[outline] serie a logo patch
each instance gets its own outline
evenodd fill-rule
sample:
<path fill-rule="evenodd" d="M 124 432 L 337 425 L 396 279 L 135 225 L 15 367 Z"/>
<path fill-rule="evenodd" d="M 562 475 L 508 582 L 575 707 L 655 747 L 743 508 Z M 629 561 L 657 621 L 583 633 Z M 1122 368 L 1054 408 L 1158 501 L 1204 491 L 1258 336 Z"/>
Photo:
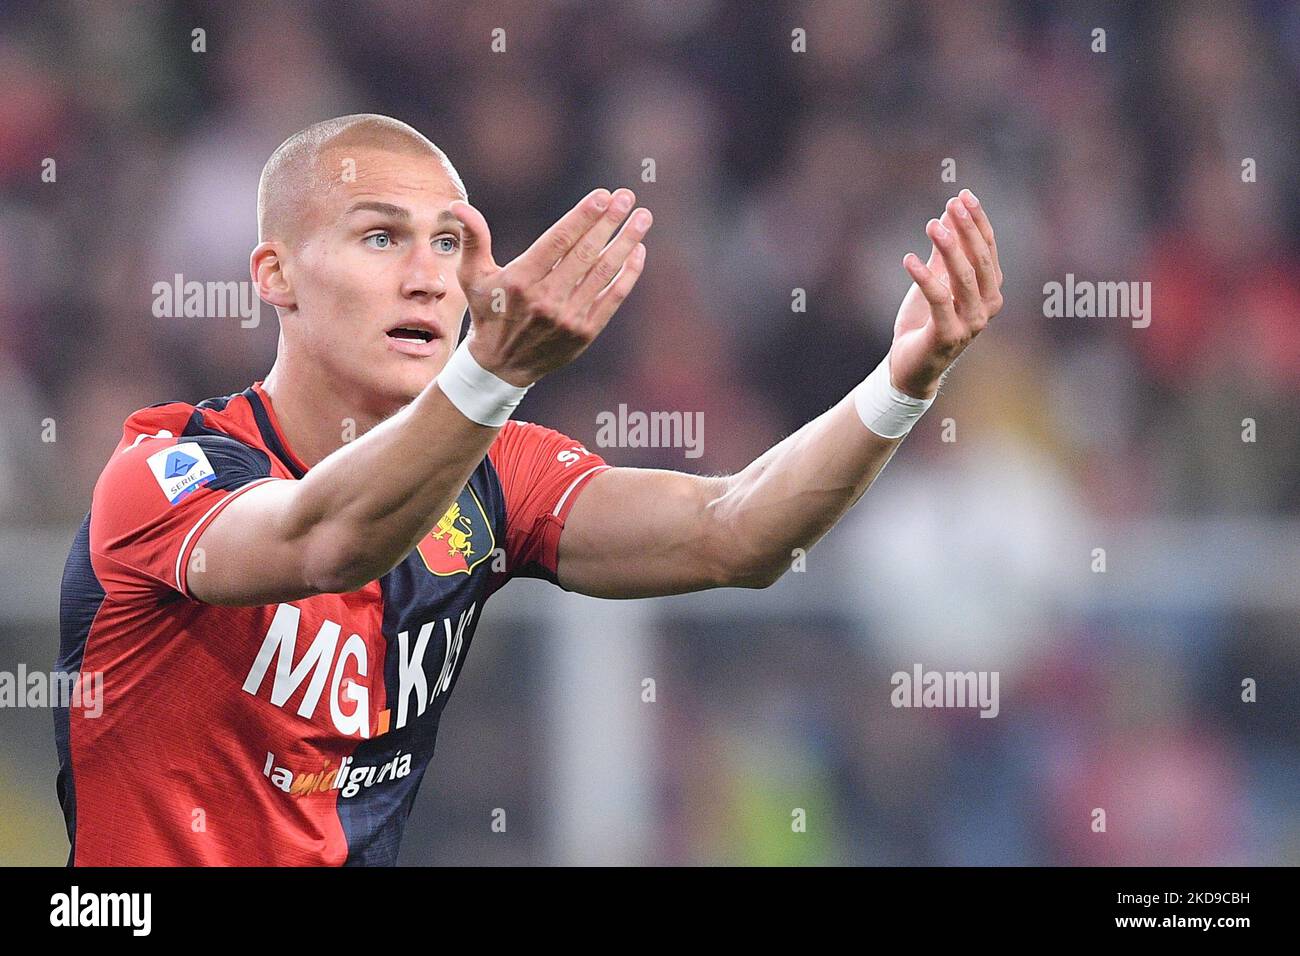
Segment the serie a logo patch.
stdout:
<path fill-rule="evenodd" d="M 163 492 L 171 504 L 179 502 L 198 488 L 214 479 L 217 475 L 202 448 L 196 442 L 184 442 L 153 454 L 147 460 L 150 469 Z"/>

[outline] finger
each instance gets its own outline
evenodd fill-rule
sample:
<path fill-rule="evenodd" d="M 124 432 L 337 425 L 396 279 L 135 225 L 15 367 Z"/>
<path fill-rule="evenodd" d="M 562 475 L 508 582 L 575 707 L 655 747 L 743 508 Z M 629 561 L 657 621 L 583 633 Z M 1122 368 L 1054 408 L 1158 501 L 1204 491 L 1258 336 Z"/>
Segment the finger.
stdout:
<path fill-rule="evenodd" d="M 586 309 L 616 276 L 636 247 L 647 234 L 653 222 L 653 217 L 648 209 L 642 208 L 636 210 L 624 225 L 617 236 L 605 249 L 574 291 L 572 304 L 580 311 Z"/>
<path fill-rule="evenodd" d="M 946 289 L 948 285 L 946 269 L 942 256 L 937 245 L 932 243 L 930 255 L 925 264 L 939 279 Z"/>
<path fill-rule="evenodd" d="M 933 219 L 927 225 L 927 234 L 939 248 L 949 279 L 948 283 L 955 301 L 957 314 L 965 317 L 977 314 L 982 306 L 974 268 L 968 259 L 956 235 L 939 220 Z"/>
<path fill-rule="evenodd" d="M 956 316 L 950 291 L 934 271 L 921 261 L 919 257 L 912 252 L 904 257 L 903 266 L 921 291 L 930 306 L 931 312 L 939 331 L 946 336 L 954 337 L 960 334 L 961 326 Z"/>
<path fill-rule="evenodd" d="M 977 227 L 989 248 L 993 263 L 997 283 L 1000 289 L 1003 279 L 1003 275 L 1000 265 L 994 232 L 985 210 L 979 200 L 969 189 L 965 189 L 960 194 Z"/>
<path fill-rule="evenodd" d="M 975 268 L 977 284 L 983 301 L 988 302 L 994 299 L 998 293 L 998 288 L 990 251 L 966 205 L 958 196 L 948 200 L 946 207 L 945 225 L 955 225 L 956 232 L 969 260 Z"/>
<path fill-rule="evenodd" d="M 558 261 L 568 253 L 604 213 L 610 202 L 610 193 L 602 188 L 592 191 L 541 235 L 524 253 L 510 263 L 508 267 L 522 286 L 527 286 L 542 280 L 555 266 Z"/>
<path fill-rule="evenodd" d="M 608 208 L 592 225 L 572 249 L 557 263 L 552 271 L 542 281 L 548 285 L 554 284 L 556 293 L 566 298 L 573 293 L 575 287 L 594 266 L 620 223 L 632 208 L 635 201 L 635 195 L 629 188 L 616 189 Z"/>
<path fill-rule="evenodd" d="M 462 290 L 469 290 L 482 278 L 495 272 L 499 269 L 492 257 L 490 231 L 485 218 L 476 208 L 461 200 L 454 200 L 448 209 L 462 225 L 462 249 L 458 270 Z"/>
<path fill-rule="evenodd" d="M 615 280 L 597 296 L 587 317 L 597 334 L 603 329 L 618 308 L 630 293 L 643 271 L 646 255 L 646 247 L 642 244 L 638 243 L 627 257 Z"/>

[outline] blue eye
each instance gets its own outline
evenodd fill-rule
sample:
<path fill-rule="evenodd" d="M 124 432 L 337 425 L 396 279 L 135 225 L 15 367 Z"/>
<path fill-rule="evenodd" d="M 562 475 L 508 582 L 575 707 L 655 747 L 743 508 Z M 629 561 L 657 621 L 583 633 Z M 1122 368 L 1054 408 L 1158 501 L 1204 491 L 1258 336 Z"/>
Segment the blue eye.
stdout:
<path fill-rule="evenodd" d="M 443 250 L 449 254 L 452 254 L 458 250 L 460 246 L 460 240 L 456 237 L 452 235 L 438 236 L 434 241 L 435 243 L 446 242 L 451 244 L 449 248 Z"/>
<path fill-rule="evenodd" d="M 377 232 L 363 238 L 363 242 L 370 242 L 370 240 L 383 240 L 382 244 L 372 244 L 372 248 L 384 249 L 391 246 L 391 237 L 389 233 L 385 232 Z"/>

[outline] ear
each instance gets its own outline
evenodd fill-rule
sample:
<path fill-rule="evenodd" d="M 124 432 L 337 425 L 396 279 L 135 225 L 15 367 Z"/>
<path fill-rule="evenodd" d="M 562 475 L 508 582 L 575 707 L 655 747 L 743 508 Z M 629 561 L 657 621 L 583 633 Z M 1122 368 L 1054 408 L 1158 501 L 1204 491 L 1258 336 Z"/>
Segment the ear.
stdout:
<path fill-rule="evenodd" d="M 267 303 L 280 308 L 296 308 L 296 300 L 280 254 L 281 243 L 266 241 L 257 245 L 250 255 L 250 271 L 252 280 L 260 298 Z"/>

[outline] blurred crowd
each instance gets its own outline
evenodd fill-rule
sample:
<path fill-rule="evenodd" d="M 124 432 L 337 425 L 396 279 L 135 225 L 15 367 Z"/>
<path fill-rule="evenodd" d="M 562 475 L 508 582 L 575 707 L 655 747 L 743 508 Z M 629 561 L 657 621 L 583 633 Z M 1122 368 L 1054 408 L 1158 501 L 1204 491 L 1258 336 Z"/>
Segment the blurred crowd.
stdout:
<path fill-rule="evenodd" d="M 1300 93 L 1300 6 L 1288 2 L 1147 4 L 689 0 L 131 4 L 10 1 L 0 17 L 0 527 L 77 526 L 125 416 L 148 403 L 229 394 L 264 376 L 274 356 L 277 323 L 269 306 L 256 329 L 232 319 L 157 319 L 150 309 L 155 281 L 247 279 L 259 169 L 283 138 L 318 119 L 351 112 L 389 113 L 419 128 L 447 152 L 492 228 L 497 259 L 512 257 L 591 187 L 629 185 L 655 214 L 644 278 L 605 333 L 576 363 L 533 390 L 520 414 L 591 443 L 602 409 L 703 411 L 704 456 L 687 462 L 679 449 L 602 449 L 612 463 L 731 473 L 837 401 L 884 356 L 907 281 L 902 255 L 927 252 L 922 227 L 960 187 L 971 187 L 990 212 L 1006 277 L 1006 309 L 957 367 L 938 403 L 826 553 L 923 573 L 944 552 L 928 589 L 863 596 L 868 634 L 840 621 L 793 621 L 737 633 L 698 620 L 658 634 L 659 654 L 684 688 L 657 730 L 664 750 L 654 858 L 665 862 L 1082 863 L 1300 862 L 1294 782 L 1300 759 L 1296 722 L 1241 715 L 1240 675 L 1296 674 L 1295 613 L 1238 606 L 1177 606 L 1123 616 L 1087 604 L 1089 530 L 1225 516 L 1268 524 L 1300 513 L 1300 181 L 1295 105 Z M 1004 671 L 1001 720 L 891 712 L 886 694 L 891 670 L 969 662 Z M 1152 283 L 1152 322 L 1045 317 L 1043 285 L 1066 278 Z M 815 805 L 808 840 L 789 839 L 790 801 Z M 1114 840 L 1090 840 L 1088 812 L 1113 807 Z M 487 701 L 457 700 L 462 728 Z M 503 774 L 503 786 L 536 787 L 537 776 Z M 952 606 L 942 592 L 974 568 Z M 1067 558 L 1062 540 L 1088 544 Z"/>

